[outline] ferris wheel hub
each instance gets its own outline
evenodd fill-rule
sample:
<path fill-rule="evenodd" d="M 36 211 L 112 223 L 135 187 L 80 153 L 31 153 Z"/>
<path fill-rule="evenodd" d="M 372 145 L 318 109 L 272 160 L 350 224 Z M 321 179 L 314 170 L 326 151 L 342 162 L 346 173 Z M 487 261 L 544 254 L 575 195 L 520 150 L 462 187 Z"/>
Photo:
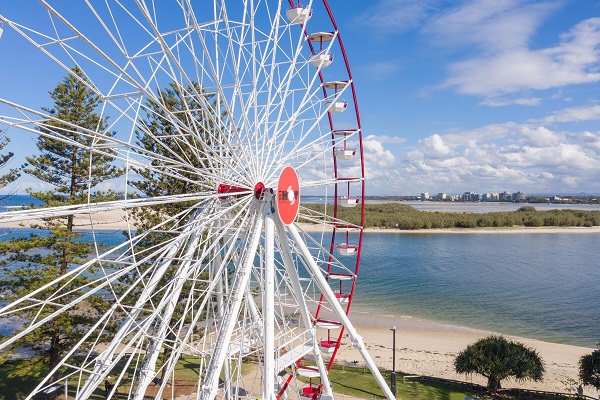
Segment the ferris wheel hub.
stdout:
<path fill-rule="evenodd" d="M 267 189 L 264 184 L 265 183 L 259 182 L 255 185 L 254 190 L 254 196 L 258 199 L 260 200 L 264 193 Z"/>

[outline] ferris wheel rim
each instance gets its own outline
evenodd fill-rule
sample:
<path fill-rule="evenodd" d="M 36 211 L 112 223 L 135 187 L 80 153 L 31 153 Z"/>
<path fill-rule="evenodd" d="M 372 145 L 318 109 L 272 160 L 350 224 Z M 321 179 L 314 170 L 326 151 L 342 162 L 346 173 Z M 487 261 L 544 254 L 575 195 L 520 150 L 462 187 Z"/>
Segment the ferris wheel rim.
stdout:
<path fill-rule="evenodd" d="M 332 170 L 333 178 L 311 180 L 300 186 L 308 188 L 314 187 L 327 189 L 333 187 L 333 196 L 332 200 L 333 216 L 328 222 L 326 213 L 314 220 L 323 226 L 323 230 L 331 233 L 331 243 L 328 249 L 317 240 L 309 252 L 315 250 L 319 252 L 318 260 L 321 265 L 315 265 L 320 274 L 324 274 L 326 278 L 333 277 L 336 273 L 331 270 L 332 266 L 340 269 L 336 275 L 353 277 L 354 283 L 358 273 L 362 244 L 362 228 L 364 221 L 365 178 L 364 169 L 364 158 L 362 138 L 362 132 L 354 83 L 345 50 L 336 24 L 327 1 L 323 0 L 324 9 L 328 14 L 335 33 L 331 35 L 331 44 L 336 43 L 342 54 L 348 77 L 346 86 L 335 83 L 329 83 L 324 79 L 320 66 L 317 73 L 312 75 L 313 82 L 319 80 L 320 86 L 309 82 L 308 87 L 314 87 L 315 91 L 322 91 L 323 97 L 321 104 L 325 105 L 328 100 L 327 90 L 332 88 L 337 91 L 340 86 L 344 86 L 341 90 L 351 89 L 357 126 L 353 134 L 343 135 L 343 139 L 335 140 L 339 135 L 334 128 L 334 118 L 329 108 L 319 112 L 311 128 L 309 118 L 304 121 L 298 119 L 300 114 L 296 112 L 289 117 L 301 126 L 309 125 L 304 134 L 297 137 L 295 146 L 290 154 L 284 154 L 284 147 L 272 149 L 275 140 L 290 137 L 292 129 L 277 131 L 275 135 L 262 143 L 262 149 L 266 149 L 272 157 L 272 162 L 264 164 L 261 171 L 260 160 L 249 159 L 249 167 L 254 171 L 251 175 L 244 176 L 234 169 L 225 176 L 219 176 L 215 172 L 211 185 L 206 186 L 203 192 L 159 196 L 148 199 L 126 198 L 120 201 L 74 206 L 46 208 L 44 214 L 39 211 L 24 210 L 19 213 L 0 213 L 0 222 L 5 221 L 27 220 L 78 214 L 89 216 L 92 232 L 97 232 L 99 225 L 94 225 L 94 214 L 103 210 L 120 208 L 126 210 L 134 208 L 150 208 L 162 204 L 174 204 L 192 202 L 196 203 L 187 208 L 182 218 L 186 218 L 205 209 L 211 209 L 210 204 L 226 204 L 227 211 L 217 218 L 210 219 L 192 232 L 197 232 L 203 229 L 212 229 L 222 223 L 222 217 L 238 207 L 242 210 L 245 216 L 239 227 L 230 227 L 232 234 L 239 235 L 248 227 L 252 219 L 251 213 L 257 213 L 256 201 L 260 201 L 263 191 L 273 187 L 280 170 L 287 163 L 295 157 L 303 159 L 299 166 L 304 167 L 323 157 L 328 154 L 333 165 Z M 350 184 L 359 186 L 361 208 L 360 215 L 360 224 L 353 225 L 338 218 L 339 202 L 338 187 L 348 186 L 348 197 L 350 197 Z M 341 145 L 345 148 L 347 140 L 353 137 L 356 136 L 359 146 L 358 152 L 360 169 L 360 176 L 349 177 L 343 175 L 339 168 L 335 151 L 336 147 Z M 170 161 L 166 156 L 148 151 L 133 143 L 134 133 L 132 129 L 129 141 L 120 141 L 112 138 L 107 141 L 114 145 L 122 147 L 122 152 L 117 154 L 125 160 L 129 168 L 140 168 L 144 166 L 137 158 L 129 155 L 136 152 L 144 153 L 145 160 Z M 343 263 L 334 255 L 336 235 L 340 236 L 344 233 L 354 232 L 358 234 L 358 240 L 355 257 L 354 268 L 346 268 Z M 185 154 L 178 155 L 175 147 L 170 153 L 177 163 L 172 163 L 169 170 L 163 170 L 152 165 L 147 170 L 169 177 L 186 179 L 193 184 L 193 179 L 185 176 L 189 171 L 185 167 L 190 161 Z M 321 121 L 329 121 L 329 132 L 322 132 L 321 143 L 325 146 L 313 155 L 310 148 L 311 143 L 307 142 L 303 148 L 300 144 L 313 133 L 314 126 Z M 140 110 L 131 115 L 129 110 L 136 108 L 148 111 L 149 107 L 142 104 L 141 100 L 129 100 L 123 108 L 113 107 L 121 112 L 125 119 L 140 118 Z M 309 233 L 296 229 L 295 225 L 291 225 L 289 232 L 296 235 L 292 249 L 294 251 L 306 244 Z M 8 125 L 19 126 L 23 129 L 34 130 L 41 125 L 35 123 L 33 117 L 24 117 L 19 120 L 8 121 Z M 166 54 L 169 47 L 149 13 L 144 13 L 150 28 L 154 29 L 154 33 Z M 135 85 L 136 81 L 131 75 L 125 74 L 128 80 L 132 82 L 137 89 L 143 90 L 148 99 L 159 102 L 159 96 L 155 95 L 154 91 L 140 84 Z M 135 227 L 127 225 L 128 238 L 124 245 L 134 246 L 138 241 L 143 240 L 144 235 L 135 233 Z M 231 98 L 233 104 L 226 104 L 226 111 L 247 107 L 243 100 L 243 96 L 234 94 Z M 226 139 L 227 144 L 231 145 L 230 139 L 240 136 L 235 130 L 227 134 L 224 127 L 219 124 L 217 138 Z M 39 112 L 14 103 L 10 104 L 15 108 L 34 115 L 42 116 Z M 261 234 L 256 233 L 250 234 L 246 231 L 244 241 L 262 240 Z M 116 104 L 118 95 L 102 95 L 107 104 Z M 352 301 L 355 287 L 352 283 L 345 312 L 347 315 Z M 53 10 L 58 19 L 76 31 L 75 27 L 57 11 Z M 239 164 L 248 153 L 238 153 L 234 151 L 231 156 Z M 148 252 L 138 254 L 144 259 L 160 252 L 160 247 Z M 232 124 L 233 128 L 240 128 L 254 125 L 248 120 L 242 118 L 241 125 Z M 105 255 L 96 248 L 97 256 L 92 262 L 105 262 Z M 224 96 L 228 88 L 216 82 L 216 90 Z M 258 133 L 253 139 L 249 134 L 244 141 L 250 148 L 253 140 L 259 140 Z M 124 69 L 119 67 L 106 56 L 117 72 L 125 73 Z M 202 238 L 207 253 L 211 252 L 215 245 L 209 245 Z M 330 298 L 328 302 L 336 307 L 340 306 L 337 299 Z M 335 351 L 331 357 L 330 368 L 341 341 L 338 340 Z M 221 154 L 221 158 L 215 165 L 225 164 L 226 157 Z M 208 103 L 205 101 L 200 103 L 200 109 L 205 111 Z M 258 113 L 253 117 L 263 118 L 270 113 L 266 110 L 262 116 Z M 228 27 L 226 40 L 232 40 L 232 34 Z M 306 252 L 303 263 L 310 264 L 309 257 Z M 322 298 L 318 303 L 318 310 L 325 305 Z M 308 46 L 313 54 L 312 40 L 308 40 Z M 33 124 L 34 128 L 22 127 L 24 123 Z M 307 34 L 302 23 L 302 34 L 307 38 Z M 87 132 L 90 137 L 94 137 L 98 132 Z M 300 101 L 300 109 L 309 102 Z M 173 122 L 175 118 L 172 113 L 167 117 Z M 99 147 L 92 150 L 100 153 L 104 151 Z M 55 135 L 54 140 L 63 140 L 60 135 Z M 241 84 L 237 83 L 234 86 L 241 91 Z M 0 103 L 8 104 L 8 100 L 0 99 Z M 130 265 L 131 270 L 138 265 L 137 262 Z M 198 91 L 194 89 L 192 84 L 192 92 L 199 96 Z M 294 8 L 294 2 L 289 0 L 290 6 Z M 210 66 L 214 72 L 218 70 L 215 66 Z M 222 184 L 230 188 L 221 190 Z M 158 225 L 152 229 L 162 231 Z M 243 251 L 238 258 L 246 257 Z M 219 122 L 216 117 L 211 117 L 214 122 Z M 171 53 L 167 55 L 174 59 L 175 55 Z M 357 230 L 350 230 L 349 226 L 354 226 Z M 309 1 L 311 6 L 318 1 Z M 88 40 L 88 44 L 92 45 L 94 41 Z M 199 155 L 210 153 L 200 151 Z M 226 240 L 224 233 L 220 240 Z M 173 239 L 170 243 L 176 243 L 177 239 Z M 320 311 L 315 311 L 317 318 Z M 12 21 L 7 20 L 9 27 Z M 215 260 L 209 257 L 210 263 Z M 221 272 L 224 265 L 221 261 Z M 304 62 L 308 66 L 308 59 Z M 229 146 L 231 150 L 236 146 Z M 218 271 L 214 274 L 223 274 Z M 5 18 L 0 16 L 0 21 Z M 181 134 L 181 139 L 186 136 Z M 295 52 L 295 56 L 301 53 Z M 261 95 L 257 91 L 256 96 Z M 98 49 L 99 53 L 105 54 Z M 101 290 L 96 287 L 95 291 Z M 178 351 L 183 349 L 179 346 Z M 172 218 L 170 222 L 176 221 Z M 86 37 L 82 32 L 81 36 Z"/>

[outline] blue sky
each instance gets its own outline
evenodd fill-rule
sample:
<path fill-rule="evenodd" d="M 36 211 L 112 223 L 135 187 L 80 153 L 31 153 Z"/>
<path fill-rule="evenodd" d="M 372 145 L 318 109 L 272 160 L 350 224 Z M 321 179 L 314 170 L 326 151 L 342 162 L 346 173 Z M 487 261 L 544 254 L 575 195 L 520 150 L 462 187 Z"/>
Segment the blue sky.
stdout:
<path fill-rule="evenodd" d="M 600 192 L 600 104 L 598 100 L 600 73 L 600 2 L 588 0 L 554 1 L 512 1 L 508 0 L 436 1 L 377 0 L 372 2 L 333 2 L 358 87 L 360 109 L 366 136 L 366 147 L 372 151 L 371 164 L 378 163 L 378 168 L 370 168 L 369 192 L 385 194 L 411 194 L 423 191 L 455 193 L 472 190 L 477 192 L 520 191 L 528 193 Z"/>
<path fill-rule="evenodd" d="M 485 192 L 520 191 L 527 193 L 600 193 L 600 18 L 600 1 L 590 0 L 527 1 L 471 0 L 467 1 L 409 0 L 331 0 L 330 5 L 338 23 L 354 75 L 365 140 L 368 195 L 408 195 L 422 192 L 458 194 L 467 191 Z M 26 82 L 21 95 L 23 102 L 33 108 L 48 105 L 47 91 L 56 85 L 56 74 L 35 69 L 37 63 L 32 59 L 29 72 L 11 68 L 11 57 L 20 57 L 20 49 L 7 49 L 0 38 L 0 92 L 16 81 Z M 0 14 L 23 18 L 23 13 L 10 2 L 0 5 Z M 13 137 L 13 146 L 34 146 L 33 138 Z M 21 187 L 34 184 L 29 178 L 21 180 Z"/>

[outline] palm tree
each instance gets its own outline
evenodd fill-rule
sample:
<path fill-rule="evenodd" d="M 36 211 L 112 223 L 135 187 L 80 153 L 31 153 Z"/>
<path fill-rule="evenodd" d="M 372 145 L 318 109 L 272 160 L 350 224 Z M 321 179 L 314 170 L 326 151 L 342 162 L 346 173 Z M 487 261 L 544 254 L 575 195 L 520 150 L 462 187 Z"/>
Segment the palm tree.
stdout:
<path fill-rule="evenodd" d="M 580 361 L 579 370 L 579 376 L 584 385 L 594 386 L 598 390 L 600 390 L 600 349 L 594 351 L 590 354 L 581 357 Z"/>
<path fill-rule="evenodd" d="M 521 343 L 508 340 L 501 336 L 490 336 L 479 340 L 459 353 L 454 362 L 455 370 L 459 373 L 476 373 L 482 375 L 488 379 L 487 387 L 495 391 L 501 388 L 501 381 L 512 376 L 518 380 L 528 380 L 541 381 L 545 370 L 543 362 L 537 352 Z"/>

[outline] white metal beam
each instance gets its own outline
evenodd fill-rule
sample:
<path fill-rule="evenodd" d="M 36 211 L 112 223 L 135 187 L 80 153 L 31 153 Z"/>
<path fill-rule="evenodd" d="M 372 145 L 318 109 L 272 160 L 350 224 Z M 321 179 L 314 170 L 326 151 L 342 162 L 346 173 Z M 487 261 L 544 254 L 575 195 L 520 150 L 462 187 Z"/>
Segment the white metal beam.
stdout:
<path fill-rule="evenodd" d="M 219 328 L 215 345 L 207 368 L 206 375 L 199 398 L 202 400 L 213 400 L 218 393 L 218 382 L 223 365 L 228 352 L 230 342 L 232 333 L 235 326 L 242 302 L 245 297 L 246 288 L 250 277 L 252 268 L 260 240 L 263 223 L 263 214 L 264 202 L 256 214 L 248 244 L 243 255 L 242 264 L 236 269 L 230 297 L 226 303 L 225 310 L 225 314 L 222 323 Z"/>
<path fill-rule="evenodd" d="M 263 338 L 264 360 L 263 383 L 263 394 L 262 398 L 266 400 L 274 400 L 274 382 L 275 376 L 274 357 L 275 347 L 274 338 L 275 334 L 274 323 L 275 314 L 274 309 L 274 286 L 275 273 L 274 258 L 274 219 L 269 207 L 266 207 L 265 226 L 265 256 L 266 260 L 264 274 L 263 305 Z"/>
<path fill-rule="evenodd" d="M 300 251 L 307 262 L 312 274 L 325 297 L 335 313 L 348 332 L 352 342 L 353 346 L 357 348 L 377 382 L 385 394 L 387 399 L 395 399 L 395 398 L 367 350 L 361 337 L 357 332 L 348 318 L 327 282 L 294 224 L 288 225 L 288 230 L 292 235 Z"/>

